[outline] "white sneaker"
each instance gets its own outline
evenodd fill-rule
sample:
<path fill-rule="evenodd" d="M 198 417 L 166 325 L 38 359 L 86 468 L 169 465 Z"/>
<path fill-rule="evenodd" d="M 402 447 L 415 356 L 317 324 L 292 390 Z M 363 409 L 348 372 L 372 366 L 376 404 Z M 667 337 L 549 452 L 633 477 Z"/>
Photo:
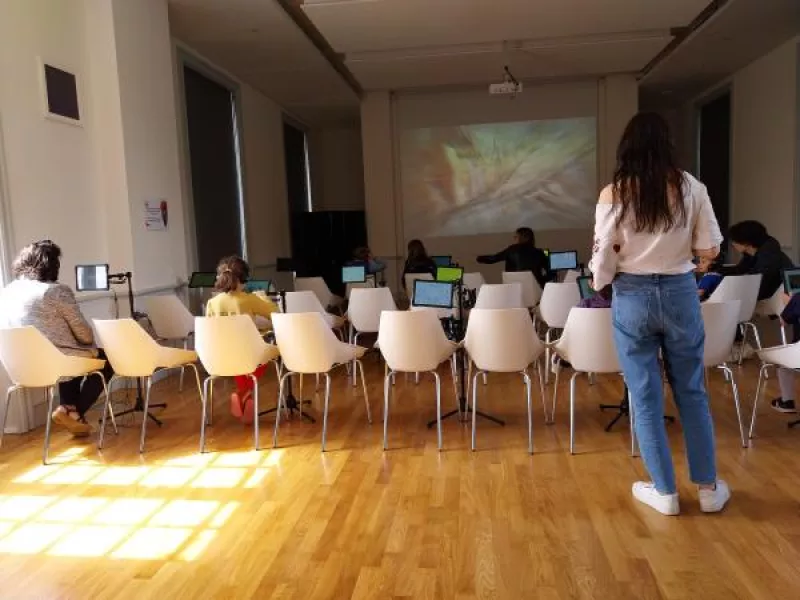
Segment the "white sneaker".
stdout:
<path fill-rule="evenodd" d="M 726 482 L 722 480 L 718 480 L 715 489 L 699 489 L 699 499 L 702 512 L 709 513 L 719 512 L 723 509 L 730 497 L 730 490 Z"/>
<path fill-rule="evenodd" d="M 678 493 L 664 495 L 658 492 L 653 482 L 640 482 L 633 483 L 632 492 L 634 497 L 639 501 L 649 506 L 664 515 L 671 516 L 678 515 L 680 511 Z"/>

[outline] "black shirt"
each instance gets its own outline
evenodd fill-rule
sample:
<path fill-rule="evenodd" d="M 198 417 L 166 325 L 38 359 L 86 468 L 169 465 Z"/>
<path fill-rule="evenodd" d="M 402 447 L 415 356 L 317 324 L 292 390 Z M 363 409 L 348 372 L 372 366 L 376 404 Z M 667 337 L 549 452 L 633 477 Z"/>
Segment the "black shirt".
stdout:
<path fill-rule="evenodd" d="M 744 254 L 739 263 L 731 267 L 723 267 L 718 271 L 723 275 L 763 274 L 759 291 L 758 300 L 770 298 L 782 284 L 782 270 L 794 267 L 792 261 L 781 249 L 779 243 L 774 237 L 769 237 L 765 243 L 760 246 L 754 255 Z"/>
<path fill-rule="evenodd" d="M 530 244 L 514 244 L 497 254 L 493 255 L 485 255 L 477 257 L 478 262 L 484 264 L 493 264 L 505 261 L 505 271 L 512 272 L 531 271 L 542 289 L 548 281 L 552 279 L 552 274 L 549 268 L 549 261 L 544 251 Z"/>

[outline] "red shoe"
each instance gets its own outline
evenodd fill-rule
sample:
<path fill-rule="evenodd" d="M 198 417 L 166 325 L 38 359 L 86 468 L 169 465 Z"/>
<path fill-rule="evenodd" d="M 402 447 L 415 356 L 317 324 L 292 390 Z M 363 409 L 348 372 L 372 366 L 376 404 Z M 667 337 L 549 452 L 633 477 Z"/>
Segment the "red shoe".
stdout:
<path fill-rule="evenodd" d="M 241 419 L 243 414 L 243 408 L 241 399 L 238 393 L 235 392 L 231 394 L 230 401 L 230 411 L 232 415 L 236 418 Z"/>

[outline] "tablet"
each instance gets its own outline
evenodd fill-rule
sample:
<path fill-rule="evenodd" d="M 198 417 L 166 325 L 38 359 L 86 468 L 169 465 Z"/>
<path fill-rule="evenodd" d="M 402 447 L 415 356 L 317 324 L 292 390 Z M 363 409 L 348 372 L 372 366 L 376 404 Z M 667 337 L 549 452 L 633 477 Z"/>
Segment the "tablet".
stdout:
<path fill-rule="evenodd" d="M 342 283 L 362 283 L 366 281 L 366 267 L 363 265 L 358 265 L 356 266 L 346 266 L 342 267 Z"/>
<path fill-rule="evenodd" d="M 800 293 L 800 268 L 792 268 L 783 270 L 784 291 L 789 295 Z"/>
<path fill-rule="evenodd" d="M 577 251 L 562 251 L 558 252 L 551 252 L 549 255 L 550 268 L 552 271 L 567 270 L 573 270 L 578 268 L 578 262 Z"/>
<path fill-rule="evenodd" d="M 445 309 L 453 307 L 453 282 L 434 281 L 418 279 L 414 281 L 414 285 L 412 305 L 418 307 L 424 307 L 441 308 Z"/>
<path fill-rule="evenodd" d="M 582 300 L 588 299 L 594 296 L 595 290 L 591 286 L 592 276 L 581 276 L 576 279 L 580 292 L 580 296 Z"/>
<path fill-rule="evenodd" d="M 214 288 L 216 281 L 216 273 L 212 272 L 192 272 L 188 286 L 190 288 Z"/>
<path fill-rule="evenodd" d="M 436 256 L 431 256 L 431 258 L 435 264 L 439 267 L 449 267 L 452 263 L 452 255 L 438 255 Z"/>
<path fill-rule="evenodd" d="M 243 289 L 247 292 L 254 292 L 258 291 L 266 293 L 269 293 L 272 288 L 272 280 L 257 280 L 253 279 L 246 282 Z"/>
<path fill-rule="evenodd" d="M 457 282 L 462 280 L 464 272 L 464 269 L 460 267 L 452 267 L 448 266 L 446 267 L 438 266 L 436 273 L 436 281 L 445 282 Z"/>
<path fill-rule="evenodd" d="M 96 264 L 92 265 L 78 265 L 75 267 L 76 273 L 76 290 L 80 292 L 91 291 L 107 291 L 110 289 L 109 284 L 109 268 L 108 264 Z"/>

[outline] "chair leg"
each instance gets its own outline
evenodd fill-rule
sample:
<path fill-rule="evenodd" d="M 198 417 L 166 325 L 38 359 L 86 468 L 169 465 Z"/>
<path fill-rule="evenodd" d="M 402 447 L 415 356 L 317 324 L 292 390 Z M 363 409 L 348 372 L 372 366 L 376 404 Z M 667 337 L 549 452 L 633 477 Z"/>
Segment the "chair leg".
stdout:
<path fill-rule="evenodd" d="M 145 446 L 146 428 L 148 417 L 149 404 L 150 400 L 152 384 L 152 376 L 146 377 L 146 388 L 145 399 L 143 411 L 142 425 L 140 439 L 140 447 L 139 449 L 140 453 L 144 453 Z"/>
<path fill-rule="evenodd" d="M 473 384 L 473 366 L 474 364 L 472 360 L 469 360 L 467 365 L 466 378 L 466 397 L 468 401 L 471 396 L 472 392 L 471 392 Z M 457 403 L 459 406 L 459 414 L 460 412 L 460 404 L 457 389 L 456 394 Z"/>
<path fill-rule="evenodd" d="M 436 394 L 437 416 L 438 451 L 442 451 L 442 434 L 441 411 L 441 380 L 439 375 L 437 371 L 432 371 L 436 384 Z"/>
<path fill-rule="evenodd" d="M 738 360 L 738 364 L 741 365 L 743 360 L 745 347 L 747 339 L 747 332 L 748 330 L 744 323 L 739 323 L 739 329 L 741 333 L 742 337 L 740 344 L 740 347 Z"/>
<path fill-rule="evenodd" d="M 418 372 L 416 373 L 415 374 L 415 385 L 418 385 L 420 380 L 420 377 Z"/>
<path fill-rule="evenodd" d="M 754 339 L 757 349 L 760 350 L 762 349 L 762 346 L 760 338 L 760 334 L 757 327 L 754 322 L 749 321 L 744 325 L 752 330 Z"/>
<path fill-rule="evenodd" d="M 2 419 L 0 419 L 0 447 L 2 447 L 2 442 L 8 414 L 13 393 L 19 389 L 21 389 L 17 386 L 12 386 L 8 388 L 6 396 L 6 401 L 4 407 Z"/>
<path fill-rule="evenodd" d="M 356 368 L 358 360 L 354 358 L 352 365 L 352 386 L 355 387 L 357 386 L 357 375 Z M 357 344 L 359 333 L 355 331 L 352 335 L 352 343 L 353 345 Z"/>
<path fill-rule="evenodd" d="M 368 396 L 367 391 L 367 387 L 365 379 L 364 370 L 362 360 L 355 360 L 355 364 L 360 371 L 365 404 L 366 412 L 369 425 L 372 424 L 371 410 Z M 354 371 L 355 373 L 355 366 Z"/>
<path fill-rule="evenodd" d="M 551 334 L 552 330 L 548 327 L 548 328 L 545 334 L 545 343 L 548 344 L 545 348 L 545 364 L 549 366 L 551 362 L 551 349 L 549 345 L 551 341 Z M 549 384 L 549 371 L 550 371 L 547 367 L 545 370 L 545 384 Z"/>
<path fill-rule="evenodd" d="M 326 382 L 325 393 L 324 407 L 323 420 L 322 441 L 322 445 L 321 449 L 324 453 L 326 449 L 326 442 L 327 428 L 329 405 L 330 395 L 331 379 L 329 373 L 325 373 Z"/>
<path fill-rule="evenodd" d="M 276 418 L 273 437 L 273 448 L 277 448 L 278 438 L 278 431 L 280 419 L 280 409 L 282 404 L 284 404 L 285 384 L 287 379 L 292 375 L 291 371 L 287 371 L 282 376 L 279 381 L 278 409 L 276 412 Z"/>
<path fill-rule="evenodd" d="M 460 421 L 461 413 L 459 391 L 459 385 L 460 383 L 458 373 L 458 369 L 456 361 L 458 360 L 457 353 L 454 353 L 451 358 L 450 362 L 451 372 L 451 378 L 453 386 L 456 403 L 457 414 Z M 469 379 L 467 374 L 466 385 L 466 391 L 468 397 L 469 395 Z"/>
<path fill-rule="evenodd" d="M 203 391 L 203 387 L 200 380 L 199 371 L 195 363 L 189 363 L 182 368 L 183 369 L 188 366 L 190 368 L 194 371 L 197 389 L 202 403 L 204 396 Z M 212 425 L 212 414 L 207 414 L 208 421 L 208 425 Z"/>
<path fill-rule="evenodd" d="M 748 447 L 748 442 L 745 435 L 741 412 L 740 402 L 738 388 L 733 371 L 725 364 L 718 367 L 727 373 L 731 386 L 739 427 L 742 445 L 743 449 Z"/>
<path fill-rule="evenodd" d="M 49 457 L 49 447 L 52 424 L 52 414 L 54 410 L 54 388 L 50 387 L 51 388 L 46 388 L 45 392 L 48 408 L 46 416 L 46 427 L 43 454 L 43 464 L 47 465 Z"/>
<path fill-rule="evenodd" d="M 477 415 L 477 400 L 478 396 L 477 392 L 478 388 L 477 381 L 481 371 L 476 371 L 472 380 L 472 421 L 471 444 L 471 449 L 474 453 L 476 449 L 476 437 Z"/>
<path fill-rule="evenodd" d="M 111 382 L 114 381 L 114 377 L 112 377 L 108 384 L 107 384 L 101 372 L 96 372 L 92 374 L 99 376 L 103 384 L 105 398 L 103 404 L 103 412 L 101 420 L 101 425 L 97 444 L 98 450 L 102 450 L 104 442 L 104 437 L 111 398 L 110 393 Z M 115 431 L 118 434 L 112 408 L 112 421 Z"/>
<path fill-rule="evenodd" d="M 388 364 L 387 366 L 387 370 L 384 377 L 384 398 L 383 431 L 383 447 L 384 451 L 388 450 L 388 419 L 390 403 L 390 395 L 392 386 L 391 383 L 393 372 L 388 371 Z"/>
<path fill-rule="evenodd" d="M 200 442 L 200 454 L 205 453 L 206 427 L 208 423 L 208 401 L 209 395 L 208 391 L 209 387 L 213 385 L 213 376 L 208 376 L 203 383 L 201 399 L 201 419 Z"/>
<path fill-rule="evenodd" d="M 575 421 L 574 417 L 575 415 L 575 397 L 576 379 L 579 374 L 577 371 L 571 378 L 570 383 L 570 454 L 574 454 L 574 439 Z"/>
<path fill-rule="evenodd" d="M 181 367 L 179 381 L 179 393 L 183 393 L 184 385 L 185 365 Z M 188 338 L 185 338 L 183 344 L 183 349 L 188 351 L 189 342 Z"/>
<path fill-rule="evenodd" d="M 765 373 L 771 365 L 769 364 L 763 364 L 759 372 L 759 377 L 756 392 L 753 403 L 753 407 L 749 432 L 749 437 L 751 440 L 754 436 L 754 433 L 758 404 L 760 400 Z"/>
<path fill-rule="evenodd" d="M 260 412 L 259 401 L 259 384 L 258 379 L 252 372 L 249 376 L 253 382 L 254 422 L 254 447 L 256 451 L 260 450 L 260 420 L 259 416 Z"/>
<path fill-rule="evenodd" d="M 532 389 L 530 376 L 526 371 L 522 372 L 526 390 L 527 411 L 528 421 L 528 450 L 529 454 L 534 454 L 533 437 L 532 408 Z M 541 383 L 541 370 L 539 373 Z"/>
<path fill-rule="evenodd" d="M 555 414 L 557 399 L 558 387 L 561 369 L 560 367 L 556 369 L 554 380 L 553 397 L 552 404 L 552 408 L 550 414 L 550 419 L 549 424 L 555 424 Z M 545 365 L 545 369 L 549 368 L 549 365 Z"/>

